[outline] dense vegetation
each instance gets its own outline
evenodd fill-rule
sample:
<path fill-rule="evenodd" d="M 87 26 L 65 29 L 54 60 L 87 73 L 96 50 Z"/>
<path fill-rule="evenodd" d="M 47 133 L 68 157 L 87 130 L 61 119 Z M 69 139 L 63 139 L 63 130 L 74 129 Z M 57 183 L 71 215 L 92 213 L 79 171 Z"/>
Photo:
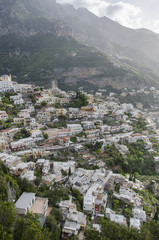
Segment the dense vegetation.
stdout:
<path fill-rule="evenodd" d="M 88 104 L 88 99 L 86 95 L 80 92 L 76 92 L 76 97 L 74 98 L 72 98 L 72 107 L 77 108 L 84 106 L 87 106 Z"/>
<path fill-rule="evenodd" d="M 120 95 L 120 102 L 123 103 L 132 103 L 134 106 L 135 108 L 137 105 L 137 103 L 142 103 L 144 108 L 149 108 L 154 105 L 154 97 L 152 92 L 148 94 L 142 93 L 137 93 L 134 95 L 127 94 L 125 97 L 121 97 Z"/>
<path fill-rule="evenodd" d="M 159 232 L 159 224 L 153 221 L 149 222 L 147 222 L 141 227 L 141 231 L 140 232 L 136 229 L 132 228 L 127 228 L 126 226 L 117 224 L 108 220 L 103 220 L 100 222 L 101 226 L 101 232 L 98 232 L 97 230 L 90 228 L 85 231 L 85 234 L 86 240 L 95 240 L 93 239 L 100 240 L 158 240 Z"/>
<path fill-rule="evenodd" d="M 5 36 L 0 38 L 0 45 L 2 50 L 0 54 L 1 58 L 0 63 L 0 74 L 9 73 L 16 76 L 16 81 L 23 82 L 32 82 L 42 85 L 49 85 L 57 73 L 54 72 L 54 69 L 63 69 L 66 71 L 75 67 L 86 67 L 84 68 L 95 67 L 100 68 L 104 66 L 107 68 L 107 71 L 105 72 L 106 76 L 112 75 L 112 77 L 117 75 L 122 77 L 126 71 L 121 69 L 121 70 L 115 68 L 107 57 L 102 54 L 93 48 L 87 47 L 70 38 L 69 41 L 63 37 L 58 37 L 52 34 L 46 33 L 48 34 L 38 35 L 25 39 L 12 35 L 5 37 Z M 72 57 L 72 53 L 75 53 L 76 55 Z"/>
<path fill-rule="evenodd" d="M 49 190 L 49 187 L 41 186 L 38 191 L 32 183 L 28 183 L 26 179 L 22 180 L 21 178 L 14 179 L 10 174 L 6 166 L 0 161 L 0 240 L 31 240 L 29 239 L 37 240 L 53 240 L 51 239 L 59 240 L 61 233 L 61 231 L 58 225 L 61 220 L 63 219 L 61 211 L 57 207 L 56 202 L 60 201 L 61 197 L 68 197 L 67 191 L 60 187 L 56 187 L 53 191 Z M 38 220 L 38 216 L 28 213 L 25 217 L 21 218 L 17 218 L 14 205 L 11 201 L 17 199 L 23 191 L 30 192 L 34 192 L 41 196 L 49 198 L 49 204 L 53 207 L 52 211 L 50 215 L 46 220 L 44 228 L 41 228 L 40 224 Z"/>
<path fill-rule="evenodd" d="M 137 172 L 142 175 L 151 175 L 155 174 L 155 166 L 153 158 L 153 155 L 152 155 L 146 150 L 143 142 L 142 141 L 138 141 L 135 143 L 127 144 L 128 150 L 129 148 L 129 153 L 128 153 L 126 158 L 122 156 L 122 154 L 113 146 L 106 146 L 105 149 L 106 154 L 108 155 L 106 159 L 105 157 L 106 164 L 108 165 L 108 167 L 116 169 L 119 172 L 124 172 L 128 173 L 133 174 L 136 172 Z"/>
<path fill-rule="evenodd" d="M 37 85 L 50 86 L 53 79 L 58 79 L 59 85 L 62 89 L 68 90 L 73 88 L 77 88 L 83 86 L 87 89 L 96 89 L 98 88 L 97 84 L 91 83 L 86 80 L 89 80 L 81 75 L 80 81 L 76 81 L 72 84 L 66 84 L 65 81 L 69 72 L 71 72 L 74 67 L 83 68 L 96 68 L 98 73 L 90 78 L 94 81 L 110 78 L 115 82 L 117 79 L 120 83 L 126 77 L 129 82 L 129 73 L 131 72 L 131 79 L 136 83 L 146 81 L 150 85 L 150 80 L 145 76 L 131 71 L 131 69 L 123 67 L 118 68 L 112 63 L 110 58 L 93 48 L 81 44 L 72 38 L 58 37 L 53 33 L 57 31 L 54 27 L 54 23 L 45 22 L 47 19 L 38 19 L 37 22 L 34 18 L 34 24 L 37 29 L 40 24 L 40 31 L 37 35 L 31 36 L 28 38 L 23 38 L 14 34 L 0 37 L 0 74 L 7 74 L 11 73 L 15 80 L 22 83 L 27 82 L 34 83 Z M 49 26 L 50 23 L 53 31 L 45 33 L 41 29 L 45 25 Z M 156 78 L 149 77 L 149 79 L 156 84 Z M 64 73 L 66 73 L 66 77 L 64 77 Z"/>

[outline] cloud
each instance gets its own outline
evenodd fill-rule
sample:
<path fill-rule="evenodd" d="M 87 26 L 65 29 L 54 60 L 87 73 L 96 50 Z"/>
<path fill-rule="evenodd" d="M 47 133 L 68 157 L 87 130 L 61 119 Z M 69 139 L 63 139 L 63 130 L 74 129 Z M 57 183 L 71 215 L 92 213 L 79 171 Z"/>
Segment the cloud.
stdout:
<path fill-rule="evenodd" d="M 86 8 L 95 14 L 100 17 L 101 16 L 103 15 L 101 14 L 104 8 L 105 10 L 108 5 L 109 7 L 109 3 L 105 2 L 107 1 L 101 0 L 57 0 L 58 3 L 65 4 L 70 4 L 77 8 L 82 7 Z"/>
<path fill-rule="evenodd" d="M 119 2 L 112 4 L 104 0 L 57 0 L 58 3 L 65 4 L 70 4 L 77 8 L 81 7 L 85 7 L 86 8 L 95 14 L 100 17 L 105 16 L 106 16 L 116 21 L 125 26 L 130 27 L 139 27 L 140 22 L 141 20 L 141 16 L 140 18 L 141 11 L 139 7 L 135 7 L 134 5 L 122 2 Z"/>
<path fill-rule="evenodd" d="M 106 16 L 107 16 L 115 21 L 116 21 L 125 26 L 133 28 L 137 28 L 141 27 L 142 17 L 142 12 L 140 8 L 128 3 L 120 2 L 113 4 L 109 4 L 109 5 L 106 9 Z"/>
<path fill-rule="evenodd" d="M 63 4 L 70 4 L 74 6 L 76 8 L 82 7 L 86 8 L 93 13 L 98 16 L 101 17 L 105 16 L 119 23 L 124 26 L 132 28 L 147 28 L 152 30 L 156 32 L 159 32 L 159 23 L 158 16 L 159 4 L 156 3 L 156 7 L 152 12 L 152 4 L 147 2 L 147 0 L 143 0 L 142 2 L 138 2 L 138 0 L 132 0 L 133 4 L 128 3 L 128 1 L 122 0 L 123 1 L 107 0 L 56 0 L 58 3 Z M 157 17 L 155 14 L 155 9 L 156 9 L 157 13 Z M 152 1 L 156 2 L 156 0 Z"/>
<path fill-rule="evenodd" d="M 149 23 L 150 27 L 148 28 L 150 28 L 154 31 L 158 33 L 159 33 L 159 19 L 157 20 L 153 23 L 154 24 Z"/>

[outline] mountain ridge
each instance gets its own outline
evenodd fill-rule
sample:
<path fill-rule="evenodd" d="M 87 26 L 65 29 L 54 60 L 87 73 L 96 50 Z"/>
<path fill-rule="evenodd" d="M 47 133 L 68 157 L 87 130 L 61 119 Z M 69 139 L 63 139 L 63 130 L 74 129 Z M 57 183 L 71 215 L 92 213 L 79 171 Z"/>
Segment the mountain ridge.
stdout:
<path fill-rule="evenodd" d="M 45 3 L 41 0 L 34 1 L 28 0 L 10 0 L 8 1 L 0 0 L 0 37 L 1 49 L 0 73 L 11 73 L 18 76 L 18 81 L 34 81 L 35 74 L 45 65 L 46 71 L 52 71 L 51 76 L 48 81 L 50 82 L 52 78 L 62 79 L 67 82 L 73 82 L 76 78 L 79 79 L 79 75 L 73 77 L 71 81 L 66 78 L 75 66 L 78 70 L 83 65 L 87 65 L 88 72 L 95 67 L 90 56 L 94 58 L 97 65 L 97 69 L 102 70 L 101 75 L 97 74 L 95 84 L 96 85 L 101 82 L 103 86 L 113 81 L 115 85 L 123 86 L 123 81 L 126 86 L 131 86 L 130 81 L 134 79 L 139 82 L 138 86 L 144 86 L 144 83 L 157 86 L 159 82 L 158 71 L 158 63 L 155 57 L 152 60 L 153 52 L 150 58 L 146 56 L 147 52 L 141 51 L 141 49 L 130 46 L 129 42 L 131 37 L 136 38 L 142 33 L 142 38 L 148 35 L 153 39 L 158 38 L 157 34 L 141 30 L 133 30 L 126 28 L 115 22 L 105 17 L 101 18 L 97 17 L 86 9 L 81 8 L 77 9 L 70 5 L 59 5 L 56 1 L 46 0 Z M 57 37 L 63 48 L 63 60 L 59 52 L 60 57 L 57 61 L 56 50 L 52 44 L 49 50 L 46 44 L 53 42 L 58 42 Z M 27 69 L 31 70 L 34 64 L 35 69 L 29 79 L 24 78 Z M 57 63 L 59 61 L 59 69 L 64 69 L 60 71 L 67 73 L 60 77 L 56 75 Z M 75 51 L 74 62 L 71 60 L 68 61 L 68 55 L 73 54 L 68 51 Z M 73 49 L 69 48 L 69 41 L 71 44 L 73 40 L 76 42 Z M 82 59 L 83 53 L 84 49 L 89 56 Z M 81 50 L 79 57 L 76 51 L 75 46 Z M 100 62 L 99 55 L 103 65 L 99 67 L 98 61 Z M 130 33 L 125 40 L 123 36 Z M 79 80 L 86 81 L 85 76 Z M 60 45 L 56 45 L 57 49 L 60 49 Z M 111 70 L 104 70 L 109 66 Z M 146 43 L 149 44 L 150 40 L 149 38 Z M 40 45 L 42 38 L 44 42 Z M 52 56 L 50 58 L 50 52 L 52 52 Z M 159 50 L 154 53 L 157 55 Z M 116 75 L 114 78 L 113 70 Z M 119 39 L 116 41 L 112 38 Z M 158 47 L 159 41 L 156 44 Z M 38 58 L 35 58 L 35 53 Z M 90 73 L 90 78 L 93 76 Z M 7 54 L 3 52 L 6 50 Z M 62 78 L 66 75 L 65 79 Z M 110 75 L 108 77 L 108 71 Z M 13 39 L 8 39 L 13 37 Z M 61 43 L 61 38 L 63 39 Z"/>

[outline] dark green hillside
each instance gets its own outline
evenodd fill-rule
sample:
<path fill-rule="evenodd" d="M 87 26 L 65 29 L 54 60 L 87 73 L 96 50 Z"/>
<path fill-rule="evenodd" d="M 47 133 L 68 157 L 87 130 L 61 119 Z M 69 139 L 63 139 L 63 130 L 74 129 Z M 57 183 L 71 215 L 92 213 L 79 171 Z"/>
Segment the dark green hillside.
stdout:
<path fill-rule="evenodd" d="M 86 46 L 71 38 L 58 37 L 51 33 L 40 33 L 28 38 L 23 38 L 19 36 L 12 34 L 0 37 L 0 74 L 11 74 L 15 76 L 14 80 L 23 83 L 29 82 L 39 85 L 51 86 L 51 81 L 54 79 L 58 79 L 64 86 L 64 82 L 68 87 L 67 80 L 68 78 L 72 78 L 75 86 L 81 86 L 83 81 L 89 81 L 89 86 L 96 88 L 99 81 L 105 84 L 111 80 L 120 85 L 125 80 L 125 84 L 129 86 L 129 81 L 133 80 L 137 85 L 146 82 L 151 85 L 156 85 L 157 75 L 151 76 L 151 72 L 146 75 L 141 75 L 140 68 L 135 72 L 127 66 L 117 67 L 112 63 L 110 58 L 93 48 Z M 40 17 L 38 24 L 42 26 L 41 29 L 45 29 L 45 22 Z M 83 67 L 86 73 L 90 72 L 89 74 L 83 74 Z M 72 77 L 71 71 L 74 71 L 74 67 L 76 71 L 74 72 Z M 95 83 L 90 83 L 90 78 L 93 82 L 95 79 Z M 55 30 L 51 24 L 50 27 Z"/>
<path fill-rule="evenodd" d="M 152 45 L 156 46 L 157 42 L 156 35 L 150 32 L 136 31 L 125 28 L 107 18 L 99 18 L 85 9 L 76 9 L 70 5 L 60 5 L 54 0 L 0 0 L 0 74 L 12 74 L 14 80 L 23 83 L 33 83 L 40 85 L 51 86 L 52 79 L 57 79 L 61 88 L 66 89 L 78 89 L 78 87 L 83 86 L 87 89 L 93 89 L 104 88 L 110 85 L 114 88 L 120 88 L 124 87 L 135 88 L 139 88 L 147 86 L 159 86 L 159 76 L 153 72 L 150 68 L 157 72 L 158 70 L 158 64 L 155 59 L 151 60 L 146 57 L 147 51 L 141 52 L 142 42 L 138 48 L 132 46 L 132 43 L 125 46 L 124 39 L 135 39 L 134 44 L 140 39 L 147 39 L 146 34 L 152 36 L 154 42 Z M 158 47 L 156 48 L 155 53 L 156 55 Z M 121 44 L 119 40 L 123 40 Z"/>

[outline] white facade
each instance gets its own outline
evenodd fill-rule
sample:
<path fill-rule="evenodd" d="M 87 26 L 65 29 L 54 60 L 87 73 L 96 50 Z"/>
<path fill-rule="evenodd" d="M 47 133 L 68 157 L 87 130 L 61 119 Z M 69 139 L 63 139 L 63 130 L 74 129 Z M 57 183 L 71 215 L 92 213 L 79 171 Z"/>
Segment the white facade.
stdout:
<path fill-rule="evenodd" d="M 27 147 L 34 146 L 35 144 L 35 140 L 33 138 L 29 137 L 30 138 L 25 138 L 18 141 L 11 142 L 11 144 L 10 145 L 12 150 L 17 150 Z"/>
<path fill-rule="evenodd" d="M 7 115 L 6 111 L 0 111 L 0 120 L 4 120 L 4 121 L 8 119 L 8 113 Z"/>
<path fill-rule="evenodd" d="M 11 80 L 11 75 L 7 76 L 9 75 L 3 75 L 0 77 L 0 81 L 5 81 L 10 82 Z"/>
<path fill-rule="evenodd" d="M 84 195 L 83 204 L 83 211 L 88 212 L 93 212 L 94 211 L 95 203 L 94 202 L 95 200 L 92 194 L 93 193 L 87 193 Z"/>
<path fill-rule="evenodd" d="M 30 114 L 28 110 L 29 109 L 23 109 L 25 110 L 21 110 L 18 114 L 19 117 L 22 118 L 30 118 Z"/>
<path fill-rule="evenodd" d="M 17 94 L 19 95 L 10 96 L 10 100 L 14 100 L 12 101 L 18 100 L 22 98 L 22 95 L 21 94 Z"/>
<path fill-rule="evenodd" d="M 34 176 L 34 171 L 27 171 L 26 173 L 22 173 L 21 176 L 22 179 L 24 179 L 24 178 L 28 180 L 29 181 L 33 181 L 37 178 Z"/>
<path fill-rule="evenodd" d="M 83 129 L 81 125 L 82 124 L 67 124 L 67 128 L 71 130 L 71 133 L 74 134 L 72 135 L 77 134 L 83 131 Z"/>
<path fill-rule="evenodd" d="M 31 207 L 35 200 L 35 193 L 31 193 L 23 192 L 23 193 L 20 197 L 15 204 L 15 209 L 17 214 L 24 215 L 29 211 Z"/>
<path fill-rule="evenodd" d="M 135 207 L 132 211 L 133 215 L 135 219 L 139 219 L 141 221 L 145 222 L 146 220 L 146 214 L 144 210 L 136 208 Z"/>
<path fill-rule="evenodd" d="M 94 124 L 94 122 L 90 121 L 84 121 L 82 122 L 84 130 L 87 130 L 96 128 Z"/>
<path fill-rule="evenodd" d="M 134 227 L 135 228 L 140 229 L 141 224 L 139 219 L 134 218 L 130 218 L 130 227 Z"/>
<path fill-rule="evenodd" d="M 17 214 L 20 215 L 26 215 L 28 211 L 34 214 L 38 214 L 39 218 L 39 221 L 42 227 L 44 225 L 46 216 L 47 215 L 48 203 L 48 199 L 46 198 L 35 197 L 35 193 L 33 193 L 23 192 L 22 194 L 15 204 L 15 209 Z"/>
<path fill-rule="evenodd" d="M 0 81 L 0 92 L 10 92 L 14 91 L 12 84 L 12 82 L 6 81 Z"/>
<path fill-rule="evenodd" d="M 126 218 L 122 215 L 114 214 L 110 214 L 110 220 L 119 224 L 122 224 L 127 225 Z"/>
<path fill-rule="evenodd" d="M 16 105 L 20 105 L 24 103 L 24 100 L 22 99 L 16 99 L 18 100 L 14 100 L 14 104 Z"/>

